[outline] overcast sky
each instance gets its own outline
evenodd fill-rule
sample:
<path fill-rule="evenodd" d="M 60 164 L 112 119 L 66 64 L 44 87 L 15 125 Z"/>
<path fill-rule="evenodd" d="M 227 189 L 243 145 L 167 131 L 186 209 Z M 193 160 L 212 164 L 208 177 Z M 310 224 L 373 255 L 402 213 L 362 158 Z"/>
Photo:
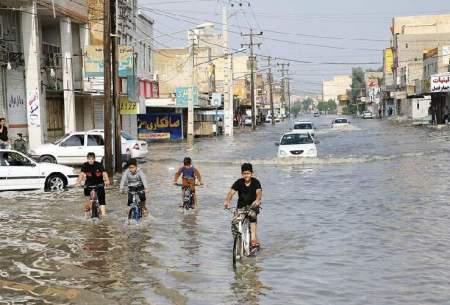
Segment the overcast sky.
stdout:
<path fill-rule="evenodd" d="M 186 46 L 186 33 L 174 34 L 170 37 L 157 37 L 164 33 L 171 33 L 192 28 L 194 24 L 212 20 L 218 23 L 216 27 L 220 30 L 222 6 L 227 3 L 234 3 L 234 8 L 229 7 L 233 15 L 230 21 L 231 38 L 231 48 L 240 49 L 240 43 L 247 42 L 237 33 L 248 32 L 249 27 L 265 32 L 261 39 L 257 39 L 263 45 L 256 53 L 290 60 L 292 87 L 296 94 L 304 95 L 313 92 L 321 93 L 321 82 L 337 74 L 350 74 L 351 68 L 361 62 L 361 66 L 376 68 L 382 65 L 382 48 L 389 47 L 390 31 L 389 29 L 393 16 L 400 16 L 450 13 L 450 0 L 429 0 L 425 1 L 407 0 L 315 0 L 311 1 L 295 0 L 261 0 L 239 1 L 195 0 L 138 0 L 146 13 L 155 19 L 155 27 L 156 47 L 170 46 L 171 47 Z M 310 63 L 300 63 L 294 61 L 306 61 Z"/>

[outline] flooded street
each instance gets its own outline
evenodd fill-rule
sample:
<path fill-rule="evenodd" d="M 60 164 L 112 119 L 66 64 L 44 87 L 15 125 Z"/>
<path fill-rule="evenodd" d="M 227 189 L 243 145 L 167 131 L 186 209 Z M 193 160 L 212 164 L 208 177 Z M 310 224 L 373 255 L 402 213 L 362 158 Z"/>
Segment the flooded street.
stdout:
<path fill-rule="evenodd" d="M 281 122 L 274 128 L 268 124 L 255 132 L 243 131 L 230 138 L 209 138 L 197 140 L 193 151 L 186 151 L 185 143 L 152 144 L 147 161 L 141 165 L 150 181 L 149 205 L 151 216 L 138 226 L 126 224 L 126 196 L 119 194 L 116 186 L 107 191 L 108 217 L 96 223 L 83 218 L 82 189 L 72 189 L 60 194 L 33 192 L 0 192 L 0 304 L 174 304 L 178 305 L 243 304 L 258 305 L 309 304 L 447 304 L 450 297 L 450 270 L 448 245 L 450 241 L 450 191 L 448 186 L 450 167 L 450 137 L 447 131 L 437 131 L 385 121 L 350 119 L 352 127 L 342 131 L 332 131 L 329 127 L 332 117 L 308 118 L 317 125 L 318 159 L 280 160 L 276 158 L 277 148 L 274 144 L 287 125 Z M 232 265 L 232 237 L 230 227 L 231 213 L 223 210 L 223 201 L 231 185 L 240 175 L 240 164 L 245 161 L 253 162 L 256 177 L 261 181 L 263 189 L 263 209 L 259 218 L 259 234 L 262 250 L 256 258 L 248 258 L 234 271 Z M 201 208 L 186 215 L 178 209 L 181 191 L 170 183 L 185 154 L 190 155 L 203 176 L 205 185 L 197 189 Z"/>

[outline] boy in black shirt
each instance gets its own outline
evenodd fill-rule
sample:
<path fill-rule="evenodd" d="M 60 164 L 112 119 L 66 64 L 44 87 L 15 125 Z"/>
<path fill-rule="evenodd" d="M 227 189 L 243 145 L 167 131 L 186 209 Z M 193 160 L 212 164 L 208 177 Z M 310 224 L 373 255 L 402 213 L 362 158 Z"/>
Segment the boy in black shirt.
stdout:
<path fill-rule="evenodd" d="M 104 186 L 108 186 L 110 183 L 108 175 L 101 163 L 95 161 L 95 154 L 91 152 L 87 154 L 87 161 L 82 165 L 80 174 L 76 184 L 79 187 L 81 182 L 85 179 L 84 190 L 84 194 L 87 198 L 85 205 L 85 213 L 89 212 L 91 208 L 91 203 L 89 199 L 91 190 L 87 187 L 92 186 L 96 186 L 100 185 L 97 189 L 97 196 L 100 206 L 102 216 L 106 216 L 106 208 L 105 191 Z"/>
<path fill-rule="evenodd" d="M 228 193 L 224 205 L 228 210 L 231 206 L 231 201 L 235 193 L 237 192 L 239 197 L 237 207 L 238 209 L 250 206 L 251 209 L 255 210 L 254 217 L 250 217 L 251 239 L 251 247 L 258 248 L 259 244 L 257 240 L 257 215 L 259 212 L 259 208 L 261 204 L 262 190 L 260 182 L 255 178 L 253 178 L 253 174 L 252 165 L 249 163 L 244 163 L 241 167 L 242 178 L 237 180 L 233 185 Z"/>

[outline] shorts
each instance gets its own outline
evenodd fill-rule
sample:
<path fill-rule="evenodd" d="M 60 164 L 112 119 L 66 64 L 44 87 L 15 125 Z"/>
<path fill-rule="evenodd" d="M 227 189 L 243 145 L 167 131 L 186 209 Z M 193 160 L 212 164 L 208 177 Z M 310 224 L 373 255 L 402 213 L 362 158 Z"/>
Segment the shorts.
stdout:
<path fill-rule="evenodd" d="M 251 211 L 254 213 L 250 213 L 248 214 L 249 222 L 252 223 L 257 223 L 257 216 L 260 212 L 260 208 L 259 207 L 257 208 L 250 208 L 250 212 Z M 238 207 L 238 209 L 245 208 L 243 207 Z"/>
<path fill-rule="evenodd" d="M 105 192 L 105 191 L 104 187 L 98 187 L 97 190 L 97 197 L 100 205 L 106 205 Z M 86 197 L 90 197 L 91 188 L 85 187 L 84 190 L 84 194 Z"/>
<path fill-rule="evenodd" d="M 136 187 L 128 187 L 128 190 L 134 192 L 138 192 L 138 194 L 137 194 L 141 203 L 146 201 L 146 198 L 144 188 L 143 186 L 140 186 Z M 133 196 L 132 194 L 128 192 L 128 201 L 127 205 L 129 206 L 131 205 L 133 200 Z"/>

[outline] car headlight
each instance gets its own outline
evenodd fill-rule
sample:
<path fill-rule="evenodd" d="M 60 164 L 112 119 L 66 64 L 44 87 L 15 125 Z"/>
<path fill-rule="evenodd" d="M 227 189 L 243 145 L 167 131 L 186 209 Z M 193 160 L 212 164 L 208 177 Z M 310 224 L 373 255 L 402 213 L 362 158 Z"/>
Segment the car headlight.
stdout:
<path fill-rule="evenodd" d="M 281 149 L 279 153 L 280 155 L 281 156 L 285 156 L 289 154 L 285 151 L 283 150 L 282 150 Z"/>

